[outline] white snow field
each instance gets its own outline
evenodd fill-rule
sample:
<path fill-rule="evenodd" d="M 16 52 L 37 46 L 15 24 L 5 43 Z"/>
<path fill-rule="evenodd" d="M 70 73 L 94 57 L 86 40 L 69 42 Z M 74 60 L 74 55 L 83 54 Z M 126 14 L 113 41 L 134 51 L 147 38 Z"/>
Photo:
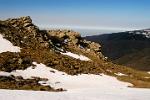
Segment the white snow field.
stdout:
<path fill-rule="evenodd" d="M 0 71 L 0 75 L 6 76 L 13 75 L 17 76 L 21 76 L 26 79 L 27 78 L 37 77 L 46 78 L 49 80 L 44 82 L 39 82 L 44 85 L 50 85 L 55 88 L 63 88 L 67 90 L 68 91 L 60 92 L 48 92 L 36 91 L 16 90 L 10 90 L 0 89 L 0 100 L 150 100 L 150 89 L 134 88 L 130 88 L 126 86 L 131 86 L 132 84 L 119 81 L 114 77 L 108 76 L 103 74 L 99 75 L 87 74 L 76 75 L 72 76 L 65 73 L 48 67 L 43 64 L 37 64 L 36 62 L 32 63 L 37 66 L 34 69 L 32 66 L 28 68 L 25 70 L 17 70 L 9 73 Z"/>
<path fill-rule="evenodd" d="M 12 46 L 14 45 L 9 41 L 3 38 L 3 37 L 0 33 L 0 53 L 9 51 L 12 52 L 20 52 L 20 48 L 16 46 Z"/>
<path fill-rule="evenodd" d="M 76 59 L 78 59 L 82 61 L 89 61 L 91 60 L 87 57 L 82 55 L 75 54 L 70 52 L 62 53 L 61 51 L 61 54 L 66 55 L 72 57 Z"/>

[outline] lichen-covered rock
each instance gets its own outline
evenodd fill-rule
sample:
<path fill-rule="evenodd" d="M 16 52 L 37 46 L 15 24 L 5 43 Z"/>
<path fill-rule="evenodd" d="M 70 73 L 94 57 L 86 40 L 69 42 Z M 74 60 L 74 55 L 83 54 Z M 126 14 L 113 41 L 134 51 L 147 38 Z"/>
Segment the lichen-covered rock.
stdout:
<path fill-rule="evenodd" d="M 66 46 L 67 44 L 67 48 L 70 48 L 79 50 L 88 54 L 93 54 L 91 55 L 96 56 L 103 59 L 104 57 L 101 53 L 101 48 L 100 44 L 89 41 L 87 41 L 81 37 L 81 35 L 77 32 L 70 30 L 51 30 L 47 31 L 47 37 L 53 41 L 54 43 L 55 40 L 56 44 L 59 43 L 61 45 L 65 44 Z M 53 40 L 54 38 L 54 41 Z"/>
<path fill-rule="evenodd" d="M 13 26 L 15 27 L 19 27 L 23 26 L 21 27 L 33 26 L 32 21 L 32 19 L 28 16 L 26 17 L 22 17 L 14 19 L 10 19 L 6 20 L 6 23 L 8 23 Z"/>
<path fill-rule="evenodd" d="M 79 37 L 81 37 L 79 33 L 77 32 L 75 32 L 71 30 L 48 30 L 47 32 L 49 36 L 56 36 L 60 38 L 64 38 L 67 37 L 71 39 L 75 39 Z"/>
<path fill-rule="evenodd" d="M 4 37 L 10 41 L 16 46 L 18 46 L 22 48 L 41 48 L 50 49 L 56 51 L 70 51 L 75 52 L 86 53 L 87 55 L 91 54 L 89 55 L 95 56 L 100 58 L 104 58 L 102 54 L 101 53 L 101 46 L 98 44 L 93 42 L 87 41 L 81 37 L 81 35 L 77 32 L 70 30 L 39 30 L 39 28 L 32 23 L 32 19 L 28 16 L 26 17 L 22 17 L 13 19 L 9 19 L 5 21 L 1 21 L 0 26 L 0 32 Z"/>
<path fill-rule="evenodd" d="M 1 25 L 0 30 L 0 34 L 1 34 L 12 43 L 16 46 L 18 46 L 22 48 L 27 48 L 25 47 L 32 48 L 36 48 L 40 46 L 40 43 L 44 42 L 43 38 L 41 37 L 41 33 L 38 31 L 40 31 L 38 27 L 33 24 L 31 19 L 28 15 L 27 17 L 22 17 L 13 19 L 9 19 L 5 21 L 2 21 L 0 24 Z M 39 46 L 36 45 L 39 44 Z"/>
<path fill-rule="evenodd" d="M 8 40 L 15 45 L 21 47 L 21 52 L 19 53 L 13 53 L 7 52 L 0 54 L 0 62 L 1 60 L 0 70 L 6 71 L 10 71 L 18 69 L 24 69 L 32 65 L 32 62 L 35 61 L 57 69 L 63 71 L 68 72 L 66 73 L 72 74 L 83 73 L 81 72 L 87 73 L 91 71 L 90 67 L 94 67 L 99 69 L 98 67 L 99 65 L 95 63 L 92 57 L 94 57 L 97 59 L 101 60 L 104 58 L 100 51 L 101 51 L 101 46 L 98 44 L 93 42 L 87 41 L 81 37 L 81 35 L 77 32 L 70 30 L 41 30 L 36 26 L 33 24 L 31 18 L 29 16 L 25 17 L 17 18 L 13 19 L 9 19 L 5 21 L 0 21 L 0 34 L 1 34 Z M 91 59 L 92 60 L 88 62 L 84 62 L 77 59 L 72 59 L 72 58 L 61 55 L 60 52 L 64 52 L 68 51 L 81 55 L 85 55 Z"/>

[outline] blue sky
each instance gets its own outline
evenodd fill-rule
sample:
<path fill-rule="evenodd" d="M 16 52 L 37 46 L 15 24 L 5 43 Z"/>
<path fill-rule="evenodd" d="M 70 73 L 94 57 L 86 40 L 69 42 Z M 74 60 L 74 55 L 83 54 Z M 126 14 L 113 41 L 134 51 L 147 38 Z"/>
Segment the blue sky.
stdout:
<path fill-rule="evenodd" d="M 61 27 L 65 26 L 68 27 L 85 28 L 102 29 L 100 28 L 120 29 L 135 29 L 150 28 L 150 12 L 149 14 L 150 6 L 150 0 L 0 0 L 0 19 L 5 19 L 11 17 L 27 16 L 31 16 L 33 20 L 33 22 L 41 27 Z"/>

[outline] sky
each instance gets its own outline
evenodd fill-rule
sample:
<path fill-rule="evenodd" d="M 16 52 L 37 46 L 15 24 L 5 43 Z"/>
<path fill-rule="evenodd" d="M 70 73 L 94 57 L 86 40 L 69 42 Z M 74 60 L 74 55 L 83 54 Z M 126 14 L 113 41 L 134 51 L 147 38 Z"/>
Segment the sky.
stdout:
<path fill-rule="evenodd" d="M 14 17 L 27 16 L 31 16 L 31 19 L 32 17 L 34 23 L 40 27 L 46 28 L 53 27 L 65 27 L 83 29 L 95 29 L 93 30 L 102 29 L 122 30 L 137 29 L 150 28 L 150 12 L 149 14 L 150 6 L 150 0 L 0 0 L 0 18 L 1 20 Z"/>

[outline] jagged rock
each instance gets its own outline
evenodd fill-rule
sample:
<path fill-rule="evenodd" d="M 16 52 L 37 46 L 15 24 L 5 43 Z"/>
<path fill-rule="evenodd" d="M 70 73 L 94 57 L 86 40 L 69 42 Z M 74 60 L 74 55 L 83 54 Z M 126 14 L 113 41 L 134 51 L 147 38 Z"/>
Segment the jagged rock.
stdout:
<path fill-rule="evenodd" d="M 101 53 L 101 48 L 100 44 L 88 41 L 87 41 L 81 37 L 81 35 L 77 32 L 75 32 L 71 30 L 51 30 L 47 31 L 47 37 L 53 41 L 51 42 L 56 42 L 56 44 L 59 43 L 60 45 L 64 45 L 61 43 L 63 43 L 69 47 L 72 48 L 76 49 L 80 49 L 80 50 L 85 52 L 87 53 L 91 53 L 91 54 L 100 58 L 104 58 L 104 57 Z"/>
<path fill-rule="evenodd" d="M 23 61 L 20 57 L 18 60 L 19 65 L 20 63 L 21 65 Z"/>
<path fill-rule="evenodd" d="M 100 50 L 101 46 L 97 43 L 91 42 L 89 45 L 90 49 L 94 50 L 95 51 L 100 52 Z"/>
<path fill-rule="evenodd" d="M 79 33 L 77 32 L 75 32 L 71 30 L 49 30 L 47 31 L 49 36 L 56 36 L 60 38 L 63 38 L 67 36 L 69 38 L 74 39 L 80 37 L 81 37 Z"/>
<path fill-rule="evenodd" d="M 81 38 L 80 34 L 77 32 L 75 32 L 71 30 L 51 30 L 47 31 L 47 33 L 48 37 L 54 37 L 62 40 L 60 41 L 63 42 L 69 42 L 67 43 L 71 45 L 72 43 L 73 45 L 77 44 L 78 40 L 78 38 Z"/>
<path fill-rule="evenodd" d="M 20 56 L 15 56 L 15 54 L 10 53 L 6 53 L 11 59 L 13 58 L 12 64 L 8 64 L 9 60 L 4 61 L 3 66 L 0 68 L 1 70 L 10 71 L 17 69 L 24 69 L 28 67 L 26 66 L 31 66 L 34 60 L 40 63 L 42 62 L 43 63 L 48 66 L 59 69 L 60 70 L 67 70 L 67 73 L 74 74 L 80 73 L 84 71 L 86 74 L 86 72 L 91 71 L 89 69 L 85 71 L 80 67 L 82 66 L 86 66 L 86 63 L 85 65 L 79 62 L 81 61 L 73 59 L 71 61 L 69 57 L 63 57 L 63 59 L 61 54 L 60 56 L 60 52 L 64 52 L 68 51 L 79 54 L 84 55 L 91 58 L 92 57 L 96 57 L 101 59 L 104 57 L 103 56 L 100 51 L 101 50 L 101 46 L 100 45 L 93 42 L 87 41 L 81 37 L 79 33 L 71 30 L 39 30 L 39 28 L 33 24 L 31 18 L 28 16 L 26 17 L 17 18 L 13 19 L 9 19 L 5 21 L 0 22 L 1 27 L 0 28 L 0 33 L 13 44 L 22 48 L 20 53 L 17 54 Z M 68 68 L 71 69 L 76 71 L 68 71 Z M 3 53 L 3 58 L 7 59 L 6 58 L 6 55 L 5 57 Z M 89 61 L 90 66 L 94 66 L 92 64 L 91 65 Z M 64 67 L 66 66 L 69 68 Z"/>
<path fill-rule="evenodd" d="M 41 42 L 43 38 L 40 35 L 40 33 L 38 27 L 33 24 L 31 18 L 28 16 L 26 17 L 17 18 L 13 19 L 9 19 L 5 21 L 1 21 L 3 22 L 1 23 L 0 24 L 4 24 L 3 25 L 0 30 L 0 32 L 4 37 L 5 38 L 12 42 L 13 44 L 22 48 L 26 47 L 35 48 L 36 48 L 36 45 L 35 44 L 39 43 L 40 45 L 40 41 Z M 40 39 L 38 38 L 36 37 L 40 37 Z"/>
<path fill-rule="evenodd" d="M 21 27 L 33 26 L 32 21 L 32 19 L 28 16 L 26 17 L 22 17 L 14 19 L 10 19 L 6 20 L 6 24 L 7 23 L 13 26 L 14 27 L 18 27 L 23 26 Z"/>
<path fill-rule="evenodd" d="M 5 27 L 3 27 L 1 28 L 6 30 L 0 30 L 0 33 L 2 33 L 6 39 L 7 39 L 13 43 L 13 44 L 22 48 L 39 48 L 52 49 L 56 52 L 59 51 L 57 52 L 69 50 L 73 51 L 81 51 L 80 53 L 84 52 L 88 54 L 90 54 L 96 56 L 100 58 L 103 58 L 102 54 L 100 53 L 101 49 L 101 47 L 100 45 L 93 42 L 87 41 L 83 39 L 79 33 L 71 30 L 39 30 L 37 26 L 36 26 L 32 23 L 32 19 L 29 16 L 25 17 L 17 18 L 13 19 L 9 19 L 5 21 L 4 22 Z M 10 27 L 7 27 L 8 26 Z"/>

